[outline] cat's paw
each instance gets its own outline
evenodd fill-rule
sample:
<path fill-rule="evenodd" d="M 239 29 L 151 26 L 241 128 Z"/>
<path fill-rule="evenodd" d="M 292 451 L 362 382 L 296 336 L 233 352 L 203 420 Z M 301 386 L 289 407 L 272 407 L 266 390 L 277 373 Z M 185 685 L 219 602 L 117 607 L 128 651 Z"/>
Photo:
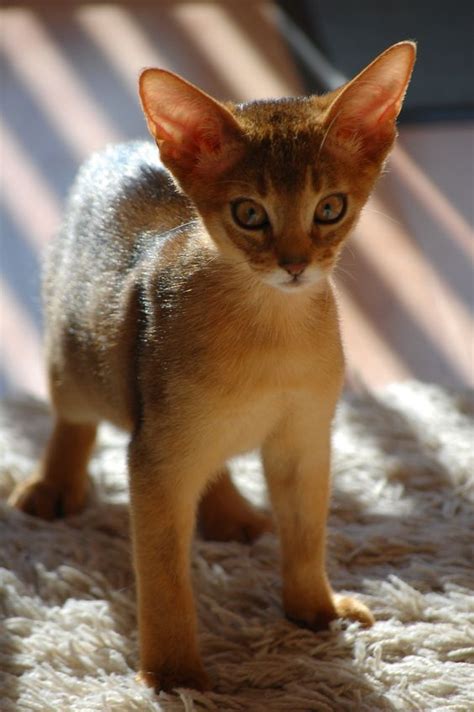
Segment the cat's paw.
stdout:
<path fill-rule="evenodd" d="M 356 598 L 349 596 L 338 594 L 334 594 L 333 599 L 337 618 L 353 620 L 359 622 L 362 627 L 368 628 L 373 626 L 376 620 L 368 607 Z"/>
<path fill-rule="evenodd" d="M 369 608 L 355 597 L 338 594 L 333 594 L 330 600 L 325 606 L 322 606 L 310 614 L 299 615 L 286 606 L 286 612 L 287 618 L 298 625 L 316 631 L 324 630 L 328 628 L 331 621 L 338 619 L 346 619 L 359 622 L 364 627 L 369 628 L 375 623 L 375 619 Z"/>
<path fill-rule="evenodd" d="M 265 533 L 274 531 L 272 518 L 263 512 L 253 507 L 249 503 L 248 508 L 243 508 L 236 512 L 232 512 L 230 516 L 223 516 L 220 512 L 216 512 L 211 516 L 201 517 L 199 524 L 200 531 L 204 539 L 208 540 L 225 542 L 226 541 L 236 541 L 242 543 L 251 543 L 256 540 Z"/>
<path fill-rule="evenodd" d="M 148 687 L 152 688 L 157 692 L 162 690 L 168 692 L 176 688 L 187 688 L 197 690 L 203 692 L 210 689 L 211 687 L 209 678 L 202 667 L 197 667 L 192 669 L 171 672 L 163 671 L 159 674 L 152 672 L 142 670 L 137 673 L 136 680 Z"/>
<path fill-rule="evenodd" d="M 72 488 L 66 490 L 47 482 L 37 474 L 16 486 L 8 501 L 9 504 L 27 514 L 49 521 L 62 517 L 79 513 L 84 508 L 85 497 L 84 493 L 76 491 Z"/>

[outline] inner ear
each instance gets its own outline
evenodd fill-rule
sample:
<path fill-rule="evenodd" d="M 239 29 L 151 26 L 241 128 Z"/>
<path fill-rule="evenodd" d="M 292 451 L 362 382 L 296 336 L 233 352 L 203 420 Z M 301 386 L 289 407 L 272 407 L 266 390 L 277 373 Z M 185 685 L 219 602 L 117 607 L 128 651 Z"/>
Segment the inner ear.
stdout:
<path fill-rule="evenodd" d="M 332 136 L 342 140 L 359 139 L 367 145 L 372 143 L 372 149 L 380 142 L 384 142 L 395 137 L 395 123 L 402 106 L 403 101 L 411 76 L 416 54 L 416 48 L 413 42 L 401 42 L 391 47 L 380 55 L 358 75 L 341 89 L 330 106 L 325 123 Z"/>
<path fill-rule="evenodd" d="M 187 81 L 169 71 L 158 69 L 146 69 L 141 74 L 139 84 L 140 97 L 150 132 L 159 146 L 162 159 L 174 172 L 189 171 L 204 173 L 218 173 L 228 168 L 231 163 L 235 161 L 243 142 L 242 130 L 230 111 L 220 103 Z"/>

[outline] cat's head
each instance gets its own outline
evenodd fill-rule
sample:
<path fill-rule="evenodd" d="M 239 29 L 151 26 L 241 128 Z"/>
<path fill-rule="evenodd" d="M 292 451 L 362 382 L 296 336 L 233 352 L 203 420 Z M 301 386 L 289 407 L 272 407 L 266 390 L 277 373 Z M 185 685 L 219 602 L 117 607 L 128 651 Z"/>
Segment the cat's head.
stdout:
<path fill-rule="evenodd" d="M 220 103 L 179 77 L 165 70 L 147 69 L 140 76 L 140 95 L 149 128 L 159 147 L 162 159 L 186 194 L 192 199 L 214 241 L 228 258 L 245 264 L 262 282 L 285 291 L 297 292 L 316 283 L 329 274 L 347 237 L 370 193 L 396 136 L 396 122 L 411 74 L 415 58 L 415 44 L 403 41 L 389 48 L 348 84 L 327 95 L 254 102 L 241 105 Z"/>

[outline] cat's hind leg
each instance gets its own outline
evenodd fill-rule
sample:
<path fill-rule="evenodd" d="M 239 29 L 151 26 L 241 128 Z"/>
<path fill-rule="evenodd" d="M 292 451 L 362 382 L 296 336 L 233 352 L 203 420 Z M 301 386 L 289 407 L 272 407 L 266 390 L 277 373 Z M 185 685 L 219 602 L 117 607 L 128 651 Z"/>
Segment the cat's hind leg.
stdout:
<path fill-rule="evenodd" d="M 59 517 L 75 514 L 81 511 L 85 502 L 87 490 L 87 463 L 95 442 L 97 424 L 76 424 L 57 418 L 43 458 L 37 471 L 29 478 L 16 487 L 9 499 L 10 504 L 28 514 L 47 520 L 52 520 Z"/>
<path fill-rule="evenodd" d="M 225 468 L 211 482 L 204 493 L 199 506 L 198 523 L 200 532 L 205 539 L 220 541 L 238 541 L 244 543 L 250 543 L 265 533 L 273 530 L 272 520 L 270 516 L 253 506 L 239 491 L 232 481 L 229 471 Z"/>

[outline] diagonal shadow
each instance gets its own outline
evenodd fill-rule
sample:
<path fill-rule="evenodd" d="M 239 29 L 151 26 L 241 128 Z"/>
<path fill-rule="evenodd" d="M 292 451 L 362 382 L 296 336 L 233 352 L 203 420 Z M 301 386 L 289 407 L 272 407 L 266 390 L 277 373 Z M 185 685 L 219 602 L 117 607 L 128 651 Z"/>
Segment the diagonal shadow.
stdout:
<path fill-rule="evenodd" d="M 212 91 L 213 96 L 219 99 L 226 100 L 232 99 L 233 91 L 224 74 L 218 67 L 204 56 L 192 33 L 184 26 L 179 23 L 172 15 L 173 5 L 164 5 L 156 15 L 156 24 L 150 21 L 150 13 L 139 7 L 133 15 L 133 20 L 144 36 L 153 44 L 159 47 L 160 51 L 167 56 L 175 71 L 185 76 L 193 82 L 197 84 L 205 91 Z"/>
<path fill-rule="evenodd" d="M 12 293 L 30 315 L 35 324 L 41 327 L 42 321 L 42 314 L 40 294 L 40 274 L 39 257 L 34 251 L 18 226 L 11 217 L 7 207 L 0 203 L 0 226 L 2 233 L 2 247 L 0 253 L 0 259 L 3 277 L 8 284 Z"/>
<path fill-rule="evenodd" d="M 454 294 L 465 303 L 468 308 L 472 308 L 474 300 L 474 289 L 472 269 L 472 262 L 460 247 L 456 240 L 450 239 L 446 231 L 437 223 L 428 203 L 419 196 L 411 194 L 415 200 L 412 209 L 421 212 L 424 222 L 427 218 L 433 226 L 429 236 L 429 249 L 425 249 L 424 240 L 414 230 L 414 238 L 421 248 L 425 259 L 429 261 L 441 280 L 446 283 Z M 402 176 L 398 175 L 396 167 L 392 167 L 384 182 L 380 180 L 379 191 L 383 191 L 382 202 L 388 205 L 394 206 L 391 211 L 403 216 L 405 212 L 402 202 L 396 197 L 404 187 Z M 416 212 L 412 213 L 416 220 Z"/>
<path fill-rule="evenodd" d="M 377 272 L 353 242 L 350 255 L 348 250 L 344 251 L 341 257 L 341 266 L 351 271 L 349 260 L 357 262 L 357 282 L 350 280 L 343 280 L 346 288 L 353 300 L 367 316 L 381 337 L 415 377 L 421 377 L 425 380 L 448 382 L 455 385 L 460 385 L 464 383 L 463 375 L 440 351 L 438 344 L 428 335 L 410 312 L 400 301 L 396 294 Z M 430 355 L 429 361 L 423 364 L 423 374 L 420 373 L 420 356 L 423 352 Z M 404 334 L 403 341 L 398 338 L 401 330 Z"/>
<path fill-rule="evenodd" d="M 381 514 L 366 514 L 358 501 L 349 494 L 335 492 L 335 500 L 352 511 L 360 511 L 360 528 L 377 519 L 387 536 L 396 536 L 400 544 L 406 543 L 409 551 L 412 533 L 418 534 L 426 540 L 427 534 L 423 529 L 428 526 L 431 537 L 433 524 L 441 532 L 439 512 L 431 507 L 428 523 L 426 519 L 426 497 L 431 487 L 441 490 L 443 502 L 449 511 L 467 510 L 474 514 L 473 506 L 454 489 L 451 474 L 437 457 L 430 439 L 423 440 L 423 433 L 415 428 L 401 406 L 390 405 L 375 396 L 365 395 L 364 399 L 354 398 L 349 402 L 356 422 L 363 408 L 362 419 L 368 429 L 368 435 L 377 442 L 378 449 L 392 459 L 390 482 L 399 481 L 405 489 L 405 495 L 415 501 L 412 513 L 402 518 L 386 510 Z M 50 571 L 60 573 L 60 567 L 66 563 L 85 575 L 90 575 L 90 563 L 86 555 L 94 546 L 105 560 L 110 556 L 110 565 L 101 570 L 97 583 L 101 585 L 104 578 L 111 590 L 129 588 L 126 598 L 130 600 L 127 606 L 133 605 L 133 586 L 131 577 L 124 579 L 116 576 L 113 561 L 115 555 L 123 556 L 122 547 L 111 547 L 111 537 L 126 537 L 127 506 L 123 504 L 106 504 L 99 500 L 91 501 L 89 510 L 79 517 L 62 522 L 44 526 L 53 536 L 68 535 L 86 526 L 85 535 L 78 544 L 75 556 L 70 561 L 62 562 L 48 558 L 41 560 L 45 550 L 36 549 L 38 538 L 32 537 L 28 545 L 30 560 L 40 562 Z M 128 664 L 136 666 L 136 636 L 134 616 L 130 610 L 124 625 L 123 609 L 124 601 L 115 599 L 110 606 L 118 632 L 131 640 L 127 656 Z M 253 689 L 256 710 L 264 701 L 277 709 L 280 698 L 277 688 L 261 686 Z M 391 705 L 361 678 L 361 689 L 375 709 L 392 709 Z M 420 580 L 416 569 L 405 567 L 402 572 L 404 581 L 422 591 L 437 591 L 436 587 Z M 357 568 L 357 576 L 363 574 L 364 566 L 371 565 L 372 576 L 377 569 L 366 550 L 348 563 L 349 568 Z M 474 402 L 464 395 L 457 398 L 462 413 L 471 419 L 474 415 Z M 425 566 L 436 567 L 436 543 L 430 540 L 426 543 L 431 545 Z M 349 672 L 351 665 L 352 650 L 346 647 L 340 659 Z M 219 687 L 208 698 L 218 705 L 224 690 Z M 94 600 L 94 590 L 85 588 L 82 594 L 85 599 Z M 416 455 L 423 464 L 415 472 L 411 455 Z M 341 654 L 340 642 L 337 634 L 328 634 Z M 466 548 L 466 537 L 459 541 L 459 550 Z M 34 579 L 27 573 L 26 584 L 34 586 Z M 20 431 L 29 426 L 22 420 L 19 424 Z M 22 523 L 29 530 L 29 522 L 26 517 Z M 371 420 L 367 416 L 367 408 L 372 408 Z M 26 563 L 24 558 L 18 565 L 19 570 Z M 392 462 L 398 458 L 397 468 Z M 402 545 L 399 556 L 404 556 Z M 420 516 L 420 511 L 424 513 L 424 521 Z M 242 648 L 243 660 L 247 659 Z M 265 618 L 271 626 L 270 617 Z M 238 702 L 237 684 L 235 694 Z"/>
<path fill-rule="evenodd" d="M 232 0 L 223 3 L 222 8 L 225 13 L 250 41 L 253 47 L 257 49 L 259 53 L 275 70 L 282 66 L 282 54 L 279 44 L 275 42 L 262 42 L 261 38 L 268 32 L 276 33 L 273 22 L 266 15 L 261 3 L 248 3 L 242 12 L 242 4 L 236 0 Z M 285 42 L 283 36 L 281 39 L 281 46 L 285 47 Z M 288 59 L 291 57 L 289 48 L 287 50 Z M 304 93 L 302 87 L 300 93 Z M 298 75 L 295 70 L 295 77 Z"/>
<path fill-rule="evenodd" d="M 3 519 L 6 525 L 17 530 L 16 538 L 19 543 L 14 557 L 12 570 L 24 586 L 24 591 L 29 595 L 41 598 L 45 590 L 51 596 L 51 581 L 53 576 L 59 583 L 51 602 L 51 609 L 61 608 L 71 597 L 68 582 L 72 576 L 82 582 L 82 588 L 74 589 L 74 600 L 92 601 L 101 599 L 100 591 L 105 588 L 109 593 L 107 611 L 112 617 L 115 631 L 127 642 L 125 656 L 128 665 L 133 669 L 137 664 L 137 638 L 135 612 L 135 595 L 131 561 L 127 572 L 123 573 L 123 557 L 130 557 L 128 534 L 128 505 L 120 503 L 106 503 L 100 500 L 100 496 L 91 498 L 88 508 L 83 514 L 59 522 L 45 523 L 3 508 Z M 216 689 L 206 696 L 208 704 L 215 704 L 217 709 L 223 709 L 229 695 L 234 695 L 238 705 L 241 692 L 252 699 L 252 709 L 278 709 L 291 693 L 291 689 L 281 689 L 280 684 L 254 681 L 246 686 L 239 682 L 238 669 L 242 663 L 236 662 L 235 686 L 229 687 L 229 681 L 219 683 L 219 659 L 215 657 L 209 669 L 216 683 Z M 353 660 L 353 650 L 341 633 L 335 630 L 320 634 L 315 642 L 324 640 L 331 643 L 331 648 L 325 652 L 325 660 L 339 666 L 375 709 L 391 711 L 395 709 L 387 700 L 357 668 Z M 38 455 L 50 423 L 40 403 L 35 407 L 45 415 L 37 428 L 25 420 L 28 409 L 18 404 L 12 407 L 11 416 L 15 420 L 20 441 L 25 440 L 30 455 Z M 235 656 L 236 649 L 243 664 L 256 656 L 251 644 L 255 639 L 251 623 L 246 632 L 238 629 L 230 641 L 220 640 L 223 653 L 227 642 Z M 251 614 L 265 618 L 265 625 L 274 629 L 275 640 L 280 636 L 291 636 L 294 626 L 283 619 L 280 606 L 267 606 Z M 14 672 L 6 680 L 4 691 L 14 699 L 18 693 L 15 660 L 7 658 L 5 668 Z M 50 551 L 45 545 L 48 539 L 54 542 L 70 541 L 74 543 L 73 552 L 62 558 L 52 546 Z M 202 631 L 204 655 L 213 648 L 213 638 L 219 638 L 219 631 L 207 632 Z M 194 583 L 198 590 L 208 590 L 201 578 L 204 574 L 197 567 L 194 571 Z M 331 680 L 324 683 L 315 678 L 310 693 L 323 685 L 326 696 L 331 687 Z M 8 654 L 12 647 L 6 628 L 3 632 L 4 648 Z M 220 602 L 231 616 L 234 605 Z M 244 545 L 235 545 L 242 547 L 244 557 L 249 555 Z M 307 711 L 307 707 L 294 706 L 295 710 Z M 261 658 L 270 657 L 274 654 L 270 651 Z M 275 551 L 275 570 L 279 569 Z M 312 639 L 314 634 L 308 631 L 307 636 Z M 226 664 L 226 679 L 230 667 Z M 225 657 L 221 653 L 220 658 L 225 664 Z M 98 569 L 94 563 L 102 562 Z M 236 616 L 242 613 L 235 609 Z M 229 599 L 234 598 L 230 590 Z"/>
<path fill-rule="evenodd" d="M 140 67 L 137 67 L 137 92 L 131 92 L 107 57 L 82 27 L 72 12 L 62 8 L 50 13 L 43 12 L 40 18 L 44 25 L 43 29 L 68 58 L 82 79 L 94 101 L 106 111 L 125 139 L 145 134 L 146 130 L 138 98 L 138 74 Z"/>
<path fill-rule="evenodd" d="M 387 542 L 387 548 L 391 539 L 396 542 L 392 561 L 405 559 L 407 563 L 403 570 L 403 578 L 417 588 L 424 588 L 429 591 L 440 590 L 436 574 L 437 544 L 449 530 L 461 559 L 463 551 L 467 562 L 473 549 L 468 532 L 453 526 L 457 518 L 470 522 L 474 520 L 474 498 L 465 496 L 465 488 L 462 483 L 453 481 L 453 477 L 462 473 L 450 472 L 443 460 L 442 437 L 437 446 L 428 432 L 416 427 L 403 409 L 403 405 L 388 404 L 378 395 L 365 390 L 361 399 L 360 394 L 350 394 L 345 405 L 353 412 L 351 416 L 354 423 L 362 419 L 370 440 L 384 456 L 384 463 L 390 463 L 388 483 L 399 487 L 404 499 L 411 502 L 410 512 L 401 515 L 387 511 L 371 513 L 364 500 L 339 489 L 335 471 L 332 515 L 331 519 L 337 524 L 340 519 L 344 520 L 344 511 L 348 511 L 355 522 L 351 527 L 354 532 L 363 532 L 367 524 L 379 524 L 379 540 Z M 361 550 L 347 560 L 347 567 L 356 569 L 359 576 L 363 575 L 363 566 L 371 566 L 372 574 L 380 567 L 380 580 L 387 576 L 387 560 L 379 567 L 375 564 L 370 541 L 364 543 Z M 467 390 L 456 393 L 452 391 L 454 403 L 462 417 L 472 424 L 474 434 L 474 391 Z M 433 572 L 428 585 L 416 568 L 409 565 L 413 552 L 413 541 L 419 546 L 418 552 Z M 470 577 L 474 591 L 474 577 L 467 569 L 462 576 L 464 584 Z M 441 505 L 437 509 L 430 498 L 432 492 L 436 493 Z M 451 583 L 456 583 L 454 572 L 450 579 Z M 435 400 L 430 407 L 437 405 Z M 459 563 L 458 572 L 462 570 Z"/>
<path fill-rule="evenodd" d="M 7 60 L 3 60 L 3 97 L 2 106 L 4 120 L 38 170 L 42 177 L 60 199 L 64 199 L 78 167 L 78 163 L 61 137 L 52 126 L 48 119 L 12 66 Z M 52 163 L 52 159 L 60 158 Z"/>

